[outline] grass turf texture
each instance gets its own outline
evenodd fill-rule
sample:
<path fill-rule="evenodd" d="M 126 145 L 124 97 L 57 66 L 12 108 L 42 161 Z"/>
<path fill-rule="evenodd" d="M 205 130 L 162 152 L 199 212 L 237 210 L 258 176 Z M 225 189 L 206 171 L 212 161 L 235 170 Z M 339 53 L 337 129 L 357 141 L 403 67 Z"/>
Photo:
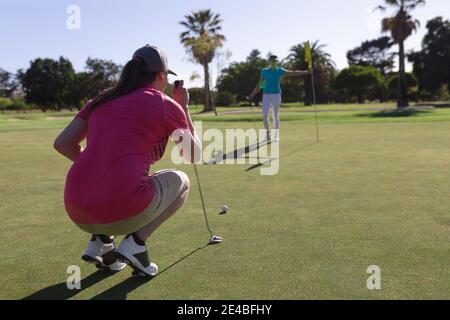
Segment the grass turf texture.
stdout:
<path fill-rule="evenodd" d="M 449 298 L 450 256 L 449 252 L 450 210 L 448 179 L 450 175 L 449 109 L 421 112 L 404 117 L 384 116 L 378 111 L 356 111 L 324 113 L 320 115 L 322 142 L 281 160 L 279 175 L 273 176 L 259 176 L 259 170 L 243 173 L 248 166 L 201 166 L 199 170 L 211 226 L 226 241 L 216 246 L 204 247 L 208 239 L 192 166 L 180 166 L 191 178 L 192 188 L 187 205 L 151 236 L 149 243 L 150 257 L 165 271 L 151 281 L 131 279 L 131 268 L 106 278 L 79 259 L 90 237 L 74 227 L 65 213 L 62 199 L 64 180 L 71 163 L 52 151 L 53 140 L 69 119 L 46 120 L 51 114 L 32 114 L 33 119 L 9 121 L 18 114 L 0 115 L 0 161 L 3 165 L 0 177 L 0 209 L 2 220 L 0 227 L 1 253 L 0 299 L 20 299 L 25 297 L 71 299 L 368 299 Z M 300 149 L 314 141 L 315 128 L 311 115 L 287 112 L 282 131 L 281 155 Z M 208 122 L 204 127 L 229 128 L 252 128 L 247 115 L 221 116 L 223 122 Z M 65 290 L 66 270 L 69 265 L 80 265 L 82 272 L 82 292 Z M 366 288 L 367 267 L 374 264 L 382 269 L 382 290 L 370 291 Z M 167 154 L 163 161 L 151 170 L 172 167 Z M 218 216 L 221 205 L 227 203 L 231 209 L 228 215 Z"/>

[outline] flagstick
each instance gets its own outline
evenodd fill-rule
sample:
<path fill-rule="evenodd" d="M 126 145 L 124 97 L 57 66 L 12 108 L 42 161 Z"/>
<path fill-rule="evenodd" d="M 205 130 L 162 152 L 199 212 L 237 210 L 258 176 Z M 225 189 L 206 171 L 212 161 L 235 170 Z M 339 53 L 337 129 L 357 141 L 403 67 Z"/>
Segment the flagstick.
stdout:
<path fill-rule="evenodd" d="M 314 71 L 312 71 L 311 75 L 312 81 L 312 85 L 313 101 L 315 113 L 316 131 L 316 141 L 318 142 L 320 141 L 319 132 L 318 122 L 317 109 L 316 99 L 315 86 L 314 75 Z"/>

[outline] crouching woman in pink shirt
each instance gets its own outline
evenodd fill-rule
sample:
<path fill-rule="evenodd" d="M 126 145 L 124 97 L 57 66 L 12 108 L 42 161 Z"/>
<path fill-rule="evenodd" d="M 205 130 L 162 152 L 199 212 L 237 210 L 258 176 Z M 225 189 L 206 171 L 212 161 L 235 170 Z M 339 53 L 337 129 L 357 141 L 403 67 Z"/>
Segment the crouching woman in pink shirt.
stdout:
<path fill-rule="evenodd" d="M 135 52 L 131 61 L 127 63 L 116 86 L 102 92 L 87 104 L 55 140 L 54 148 L 63 155 L 73 161 L 65 181 L 64 200 L 65 208 L 70 218 L 78 227 L 92 235 L 82 259 L 90 263 L 94 263 L 100 268 L 113 271 L 121 271 L 128 263 L 139 275 L 154 276 L 158 273 L 157 265 L 149 261 L 146 241 L 155 230 L 184 204 L 189 192 L 189 179 L 185 173 L 175 170 L 165 170 L 149 174 L 150 166 L 163 157 L 170 135 L 181 137 L 176 143 L 188 161 L 193 162 L 198 160 L 200 153 L 200 145 L 195 133 L 188 109 L 189 94 L 182 84 L 173 90 L 173 99 L 164 94 L 168 81 L 168 74 L 174 74 L 168 67 L 166 54 L 159 48 L 147 45 Z M 126 236 L 116 250 L 114 241 L 117 234 Z M 79 143 L 87 137 L 87 146 L 83 151 Z M 186 139 L 191 142 L 189 151 L 183 150 L 182 145 L 186 147 Z"/>

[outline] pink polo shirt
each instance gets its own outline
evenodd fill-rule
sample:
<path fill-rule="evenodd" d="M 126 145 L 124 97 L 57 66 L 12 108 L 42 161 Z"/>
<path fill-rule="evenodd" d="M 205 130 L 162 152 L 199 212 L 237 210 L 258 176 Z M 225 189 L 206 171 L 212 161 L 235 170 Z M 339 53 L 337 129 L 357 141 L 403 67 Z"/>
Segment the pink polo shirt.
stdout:
<path fill-rule="evenodd" d="M 87 147 L 79 158 L 75 161 L 69 171 L 66 179 L 64 196 L 65 208 L 71 219 L 78 224 L 106 224 L 116 222 L 130 218 L 143 211 L 150 203 L 154 195 L 154 187 L 149 177 L 150 166 L 161 159 L 165 151 L 169 136 L 177 129 L 184 129 L 189 131 L 188 121 L 182 107 L 168 96 L 150 86 L 146 86 L 129 94 L 106 103 L 98 107 L 92 113 L 88 109 L 88 104 L 75 116 L 88 122 Z"/>

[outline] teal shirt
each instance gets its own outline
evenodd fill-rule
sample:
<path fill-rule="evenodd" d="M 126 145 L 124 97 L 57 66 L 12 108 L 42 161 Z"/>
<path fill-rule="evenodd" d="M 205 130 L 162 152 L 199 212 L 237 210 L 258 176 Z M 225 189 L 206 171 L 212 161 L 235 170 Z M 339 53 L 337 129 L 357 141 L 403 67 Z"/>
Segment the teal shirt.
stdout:
<path fill-rule="evenodd" d="M 263 89 L 263 93 L 268 94 L 281 94 L 281 89 L 280 82 L 286 71 L 284 68 L 278 67 L 274 69 L 268 68 L 266 68 L 261 71 L 261 75 L 260 75 L 264 82 Z"/>

